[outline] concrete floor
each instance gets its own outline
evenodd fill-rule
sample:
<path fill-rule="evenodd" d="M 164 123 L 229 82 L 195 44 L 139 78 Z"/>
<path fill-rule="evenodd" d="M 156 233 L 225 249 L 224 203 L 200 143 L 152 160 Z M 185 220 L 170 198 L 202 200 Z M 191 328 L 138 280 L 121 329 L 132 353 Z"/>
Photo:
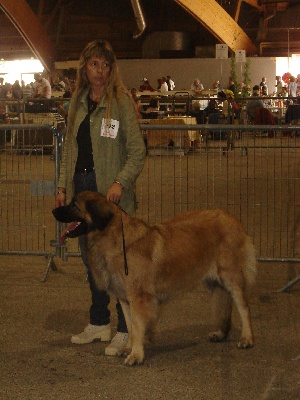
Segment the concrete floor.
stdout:
<path fill-rule="evenodd" d="M 45 283 L 39 282 L 47 263 L 42 257 L 0 256 L 0 314 L 2 325 L 0 356 L 0 398 L 5 400 L 68 399 L 159 400 L 184 399 L 213 400 L 295 400 L 300 399 L 300 360 L 295 360 L 300 354 L 300 282 L 287 292 L 279 294 L 278 289 L 300 274 L 300 266 L 296 265 L 260 263 L 257 283 L 253 289 L 251 307 L 256 344 L 251 350 L 237 350 L 236 343 L 239 333 L 239 321 L 235 312 L 233 329 L 228 342 L 216 344 L 208 342 L 207 336 L 210 331 L 210 297 L 203 287 L 169 304 L 164 311 L 158 329 L 155 341 L 147 350 L 145 363 L 139 367 L 126 367 L 122 358 L 104 356 L 105 344 L 100 342 L 81 346 L 70 344 L 70 334 L 79 332 L 87 324 L 90 295 L 83 268 L 79 259 L 71 258 L 66 264 L 57 259 L 58 272 L 51 271 Z M 116 317 L 112 300 L 112 326 L 116 327 Z"/>

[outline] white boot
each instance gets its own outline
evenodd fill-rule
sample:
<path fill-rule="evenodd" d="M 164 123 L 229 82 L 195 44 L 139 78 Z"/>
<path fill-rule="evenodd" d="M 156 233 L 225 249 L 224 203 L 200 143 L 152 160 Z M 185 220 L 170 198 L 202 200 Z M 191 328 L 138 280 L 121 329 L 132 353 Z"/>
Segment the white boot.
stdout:
<path fill-rule="evenodd" d="M 75 344 L 85 344 L 93 342 L 95 340 L 106 341 L 110 341 L 111 339 L 111 329 L 110 324 L 105 325 L 101 325 L 101 326 L 89 324 L 84 330 L 83 332 L 77 335 L 73 335 L 71 338 L 71 342 Z"/>
<path fill-rule="evenodd" d="M 105 355 L 114 356 L 122 355 L 126 347 L 128 339 L 128 333 L 118 332 L 117 333 L 112 340 L 110 344 L 105 349 Z"/>

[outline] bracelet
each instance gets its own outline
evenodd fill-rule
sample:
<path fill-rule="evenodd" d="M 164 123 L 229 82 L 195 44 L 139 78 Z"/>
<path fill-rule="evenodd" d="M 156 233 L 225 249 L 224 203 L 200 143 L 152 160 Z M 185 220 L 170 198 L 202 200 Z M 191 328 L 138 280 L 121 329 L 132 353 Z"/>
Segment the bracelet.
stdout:
<path fill-rule="evenodd" d="M 66 194 L 66 192 L 64 191 L 59 191 L 55 194 L 57 195 L 62 194 Z"/>
<path fill-rule="evenodd" d="M 116 183 L 121 186 L 122 190 L 124 187 L 120 182 L 115 180 L 114 183 Z"/>

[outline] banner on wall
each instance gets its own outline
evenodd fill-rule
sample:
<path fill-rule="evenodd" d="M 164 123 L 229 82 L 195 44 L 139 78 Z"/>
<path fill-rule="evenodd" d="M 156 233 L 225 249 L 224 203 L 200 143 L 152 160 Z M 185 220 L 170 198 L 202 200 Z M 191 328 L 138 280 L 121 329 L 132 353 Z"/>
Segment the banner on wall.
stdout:
<path fill-rule="evenodd" d="M 219 59 L 227 59 L 228 57 L 228 45 L 226 44 L 216 44 L 216 58 Z"/>
<path fill-rule="evenodd" d="M 235 52 L 235 58 L 236 62 L 244 62 L 242 63 L 246 62 L 246 51 L 244 50 L 238 50 L 236 51 Z"/>

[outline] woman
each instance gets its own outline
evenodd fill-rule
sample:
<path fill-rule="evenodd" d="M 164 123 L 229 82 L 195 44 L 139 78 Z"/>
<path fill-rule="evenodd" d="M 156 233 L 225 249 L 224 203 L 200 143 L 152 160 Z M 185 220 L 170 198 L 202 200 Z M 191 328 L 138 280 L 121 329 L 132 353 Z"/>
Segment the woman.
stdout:
<path fill-rule="evenodd" d="M 72 198 L 73 194 L 86 190 L 96 191 L 106 194 L 107 199 L 118 204 L 128 213 L 133 213 L 136 207 L 135 194 L 135 182 L 143 167 L 145 156 L 145 148 L 132 98 L 122 82 L 119 75 L 115 55 L 108 41 L 96 40 L 87 44 L 80 57 L 77 73 L 76 88 L 72 96 L 68 116 L 68 123 L 56 199 L 56 207 L 63 205 Z M 107 341 L 111 340 L 110 313 L 108 307 L 110 299 L 107 293 L 96 288 L 88 263 L 86 252 L 85 236 L 81 236 L 79 242 L 83 261 L 87 269 L 92 298 L 92 304 L 90 308 L 90 322 L 83 332 L 71 338 L 72 343 L 80 344 L 89 343 L 97 339 Z M 118 355 L 122 353 L 127 343 L 127 328 L 120 304 L 117 302 L 118 322 L 117 333 L 111 343 L 105 350 L 105 355 Z"/>

